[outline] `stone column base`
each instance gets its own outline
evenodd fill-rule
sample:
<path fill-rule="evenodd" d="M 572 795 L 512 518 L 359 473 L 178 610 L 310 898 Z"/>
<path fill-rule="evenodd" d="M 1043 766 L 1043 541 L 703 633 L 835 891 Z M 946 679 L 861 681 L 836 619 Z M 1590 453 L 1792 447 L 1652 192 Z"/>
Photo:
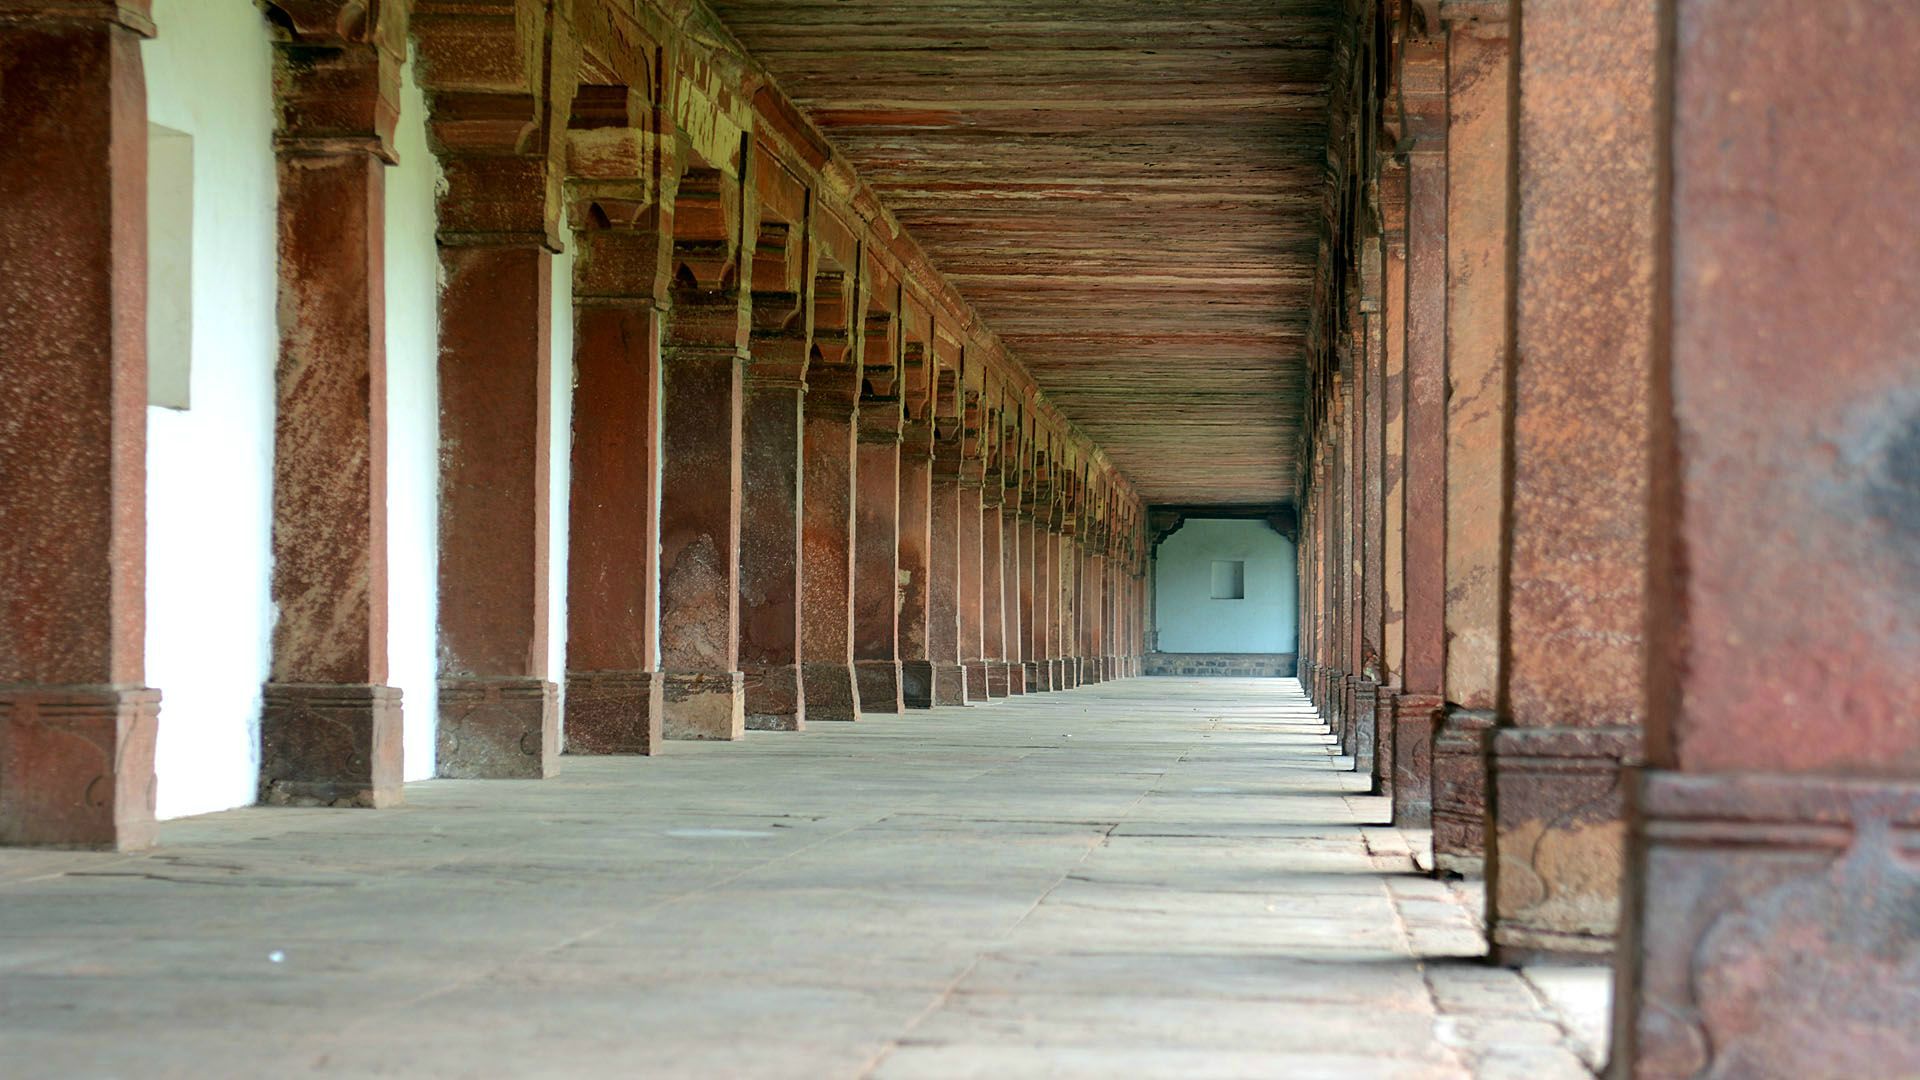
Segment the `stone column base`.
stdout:
<path fill-rule="evenodd" d="M 901 664 L 901 686 L 903 706 L 908 709 L 927 709 L 936 705 L 938 675 L 937 670 L 938 666 L 928 660 L 903 660 Z"/>
<path fill-rule="evenodd" d="M 745 701 L 744 678 L 742 672 L 668 672 L 662 672 L 663 730 L 665 738 L 691 740 L 735 740 L 745 737 Z"/>
<path fill-rule="evenodd" d="M 1048 684 L 1049 666 L 1046 661 L 1028 661 L 1023 664 L 1025 685 L 1027 693 L 1037 693 L 1048 692 L 1053 688 Z"/>
<path fill-rule="evenodd" d="M 1062 658 L 1063 678 L 1067 689 L 1077 689 L 1083 684 L 1079 658 L 1070 656 Z"/>
<path fill-rule="evenodd" d="M 1387 798 L 1390 806 L 1393 793 L 1393 771 L 1395 710 L 1397 706 L 1397 689 L 1390 686 L 1380 686 L 1375 691 L 1374 724 L 1375 730 L 1371 793 Z"/>
<path fill-rule="evenodd" d="M 1355 677 L 1350 682 L 1349 697 L 1352 703 L 1351 741 L 1355 773 L 1372 778 L 1375 772 L 1378 736 L 1377 722 L 1378 687 L 1372 680 L 1365 677 Z M 1370 792 L 1377 793 L 1377 785 L 1370 785 Z"/>
<path fill-rule="evenodd" d="M 966 675 L 964 667 L 957 663 L 935 662 L 933 666 L 933 677 L 932 688 L 934 704 L 940 706 L 963 706 L 968 704 Z"/>
<path fill-rule="evenodd" d="M 988 660 L 985 664 L 988 697 L 993 698 L 1006 698 L 1009 694 L 1009 666 L 1005 660 Z"/>
<path fill-rule="evenodd" d="M 981 659 L 963 662 L 965 682 L 964 699 L 970 703 L 989 701 L 989 679 L 986 662 Z"/>
<path fill-rule="evenodd" d="M 436 744 L 436 777 L 464 779 L 545 779 L 557 773 L 560 739 L 557 688 L 551 681 L 526 677 L 444 677 L 439 680 Z"/>
<path fill-rule="evenodd" d="M 1435 723 L 1444 703 L 1440 696 L 1402 693 L 1395 698 L 1392 719 L 1392 776 L 1393 822 L 1403 828 L 1430 828 L 1432 824 L 1432 799 L 1433 783 L 1432 760 Z"/>
<path fill-rule="evenodd" d="M 1478 878 L 1484 874 L 1485 824 L 1487 801 L 1485 743 L 1495 721 L 1491 711 L 1446 708 L 1435 730 L 1432 764 L 1434 774 L 1432 815 L 1433 847 L 1437 872 Z"/>
<path fill-rule="evenodd" d="M 1080 685 L 1088 685 L 1097 684 L 1102 681 L 1102 676 L 1099 662 L 1097 657 L 1083 657 L 1077 658 L 1078 677 Z"/>
<path fill-rule="evenodd" d="M 860 710 L 864 712 L 883 713 L 898 713 L 904 710 L 901 663 L 897 660 L 856 660 L 855 665 L 856 684 Z"/>
<path fill-rule="evenodd" d="M 1649 1077 L 1710 1076 L 1920 1076 L 1920 1031 L 1913 1019 L 1920 1002 L 1920 872 L 1909 853 L 1920 846 L 1920 784 L 1823 776 L 1755 773 L 1700 774 L 1628 769 L 1625 787 L 1633 828 L 1629 841 L 1626 917 L 1617 964 L 1612 1054 L 1614 1075 Z"/>
<path fill-rule="evenodd" d="M 1008 661 L 1008 684 L 1009 696 L 1022 696 L 1029 692 L 1027 666 L 1024 662 L 1016 661 Z"/>
<path fill-rule="evenodd" d="M 1624 796 L 1620 770 L 1640 760 L 1640 731 L 1636 728 L 1533 728 L 1501 726 L 1488 739 L 1488 783 L 1495 815 L 1487 868 L 1488 924 L 1493 959 L 1513 965 L 1538 959 L 1606 959 L 1613 954 L 1619 918 L 1620 878 L 1625 856 Z"/>
<path fill-rule="evenodd" d="M 745 693 L 745 725 L 748 730 L 787 731 L 805 730 L 806 707 L 799 664 L 772 664 L 750 665 L 742 664 L 742 671 Z"/>
<path fill-rule="evenodd" d="M 816 721 L 857 721 L 860 716 L 860 706 L 853 666 L 849 663 L 808 662 L 801 665 L 802 676 L 808 719 Z"/>
<path fill-rule="evenodd" d="M 1344 677 L 1338 690 L 1342 720 L 1341 737 L 1341 747 L 1344 754 L 1357 757 L 1360 728 L 1359 703 L 1358 698 L 1363 677 L 1349 674 Z"/>
<path fill-rule="evenodd" d="M 154 753 L 161 692 L 146 688 L 117 689 L 97 686 L 44 686 L 0 690 L 0 845 L 51 846 L 133 851 L 150 847 L 156 838 Z"/>
<path fill-rule="evenodd" d="M 1047 661 L 1049 690 L 1062 691 L 1069 689 L 1066 679 L 1066 665 L 1063 658 L 1055 657 Z"/>
<path fill-rule="evenodd" d="M 663 679 L 656 671 L 567 672 L 563 738 L 565 753 L 575 755 L 650 755 L 658 752 L 663 738 Z"/>
<path fill-rule="evenodd" d="M 267 805 L 387 808 L 402 804 L 403 750 L 402 697 L 400 689 L 382 685 L 269 683 L 264 686 L 258 800 Z"/>

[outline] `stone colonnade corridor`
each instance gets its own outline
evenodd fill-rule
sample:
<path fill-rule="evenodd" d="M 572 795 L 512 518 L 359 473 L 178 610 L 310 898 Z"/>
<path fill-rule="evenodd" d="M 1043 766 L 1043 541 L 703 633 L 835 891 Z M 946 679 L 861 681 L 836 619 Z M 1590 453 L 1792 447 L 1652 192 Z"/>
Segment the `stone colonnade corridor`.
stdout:
<path fill-rule="evenodd" d="M 0 1059 L 8 1076 L 470 1075 L 760 1077 L 1311 1077 L 1584 1076 L 1598 1053 L 1578 1011 L 1539 974 L 1485 966 L 1475 898 L 1463 887 L 1416 874 L 1407 843 L 1344 760 L 1292 680 L 1141 679 L 995 703 L 748 736 L 743 744 L 676 744 L 661 758 L 572 758 L 555 781 L 435 781 L 408 786 L 406 808 L 380 815 L 338 810 L 244 809 L 163 824 L 159 848 L 136 855 L 0 850 Z"/>

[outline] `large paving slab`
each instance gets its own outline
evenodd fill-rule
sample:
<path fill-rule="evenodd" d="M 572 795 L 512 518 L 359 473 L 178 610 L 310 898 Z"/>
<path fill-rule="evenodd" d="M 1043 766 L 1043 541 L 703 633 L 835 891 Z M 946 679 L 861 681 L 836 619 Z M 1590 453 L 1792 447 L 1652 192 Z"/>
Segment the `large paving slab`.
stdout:
<path fill-rule="evenodd" d="M 969 708 L 949 708 L 711 744 L 674 742 L 656 759 L 569 759 L 553 781 L 434 781 L 408 786 L 406 808 L 381 812 L 254 808 L 165 824 L 160 848 L 142 856 L 0 850 L 0 1073 L 10 1078 L 249 1075 L 807 1077 L 1585 1077 L 1604 1052 L 1590 1028 L 1606 979 L 1592 970 L 1516 973 L 1481 962 L 1476 891 L 1416 873 L 1408 840 L 1389 828 L 1290 681 L 1141 679 Z"/>

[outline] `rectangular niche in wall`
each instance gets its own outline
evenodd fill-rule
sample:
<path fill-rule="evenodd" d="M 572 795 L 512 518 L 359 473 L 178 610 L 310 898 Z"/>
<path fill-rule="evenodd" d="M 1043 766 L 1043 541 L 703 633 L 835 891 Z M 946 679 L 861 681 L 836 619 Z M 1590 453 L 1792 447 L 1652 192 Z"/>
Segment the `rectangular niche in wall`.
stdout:
<path fill-rule="evenodd" d="M 147 327 L 148 396 L 150 405 L 181 410 L 189 409 L 192 337 L 193 141 L 188 134 L 155 124 L 148 124 L 148 260 Z"/>
<path fill-rule="evenodd" d="M 1240 560 L 1228 561 L 1212 561 L 1212 599 L 1245 599 L 1245 562 Z"/>

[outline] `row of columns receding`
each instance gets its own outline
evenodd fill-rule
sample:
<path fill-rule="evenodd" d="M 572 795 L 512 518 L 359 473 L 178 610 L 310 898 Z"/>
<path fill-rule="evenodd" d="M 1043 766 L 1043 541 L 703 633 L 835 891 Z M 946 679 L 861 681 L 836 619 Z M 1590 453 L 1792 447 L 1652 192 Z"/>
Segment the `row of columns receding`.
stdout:
<path fill-rule="evenodd" d="M 383 215 L 400 71 L 411 35 L 432 105 L 425 120 L 440 164 L 438 681 L 437 774 L 465 778 L 550 776 L 559 754 L 653 754 L 663 738 L 738 739 L 747 728 L 798 730 L 806 723 L 1071 688 L 1139 673 L 1144 592 L 1139 504 L 1123 480 L 938 298 L 944 288 L 821 194 L 775 136 L 703 130 L 748 118 L 717 110 L 689 135 L 658 85 L 616 76 L 647 51 L 581 36 L 574 59 L 473 47 L 491 33 L 517 42 L 515 22 L 425 1 L 364 22 L 323 17 L 327 3 L 277 5 L 280 333 L 274 473 L 271 672 L 261 694 L 259 800 L 268 804 L 383 807 L 400 801 L 403 700 L 388 680 Z M 145 101 L 138 43 L 154 30 L 136 4 L 86 10 L 49 2 L 0 21 L 9 66 L 0 119 L 0 203 L 17 208 L 0 287 L 10 359 L 4 400 L 27 427 L 6 433 L 0 590 L 0 842 L 138 848 L 152 842 L 159 691 L 143 685 Z M 551 540 L 563 523 L 567 542 L 565 671 L 549 671 Z M 573 319 L 573 430 L 552 426 L 553 322 Z M 574 311 L 552 311 L 553 276 L 564 236 L 571 239 Z M 566 523 L 549 521 L 553 454 L 571 455 Z M 532 96 L 501 90 L 504 55 L 517 55 Z"/>
<path fill-rule="evenodd" d="M 1920 602 L 1916 602 L 1914 309 L 1883 287 L 1920 288 L 1919 229 L 1911 187 L 1914 149 L 1893 143 L 1877 105 L 1920 90 L 1913 66 L 1892 58 L 1920 46 L 1920 12 L 1849 0 L 1813 6 L 1743 0 L 1418 0 L 1352 4 L 1359 61 L 1336 92 L 1335 212 L 1341 245 L 1315 368 L 1302 475 L 1302 679 L 1317 708 L 1402 825 L 1431 828 L 1436 872 L 1486 877 L 1486 932 L 1496 961 L 1577 957 L 1615 965 L 1613 1074 L 1624 1076 L 1868 1076 L 1920 1071 L 1920 1040 L 1904 1008 L 1920 981 L 1920 936 L 1910 919 L 1920 888 L 1907 856 L 1920 826 Z"/>

